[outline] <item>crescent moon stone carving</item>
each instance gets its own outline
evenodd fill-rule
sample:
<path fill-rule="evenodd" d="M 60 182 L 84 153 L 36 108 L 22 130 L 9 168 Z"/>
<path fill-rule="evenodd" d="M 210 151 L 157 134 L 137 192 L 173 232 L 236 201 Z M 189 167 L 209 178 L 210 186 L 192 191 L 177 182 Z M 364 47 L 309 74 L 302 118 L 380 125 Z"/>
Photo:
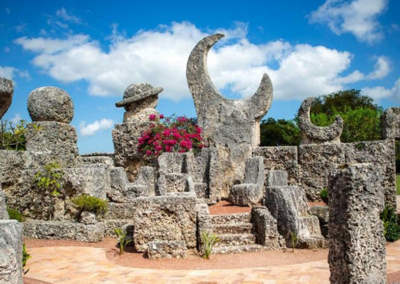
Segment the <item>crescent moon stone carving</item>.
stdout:
<path fill-rule="evenodd" d="M 228 99 L 222 96 L 213 84 L 208 73 L 207 66 L 207 56 L 210 49 L 214 44 L 224 36 L 223 34 L 216 34 L 204 38 L 195 46 L 190 55 L 188 60 L 186 73 L 187 77 L 188 85 L 193 97 L 196 109 L 199 126 L 203 128 L 203 137 L 209 141 L 217 145 L 231 146 L 243 143 L 247 143 L 254 147 L 259 144 L 259 122 L 269 109 L 273 98 L 273 89 L 271 81 L 267 74 L 263 75 L 260 86 L 256 92 L 252 97 L 246 99 L 234 100 Z"/>
<path fill-rule="evenodd" d="M 302 133 L 303 139 L 301 144 L 312 144 L 335 143 L 340 143 L 340 137 L 343 130 L 343 121 L 340 116 L 336 116 L 335 120 L 330 126 L 324 127 L 320 127 L 313 124 L 310 119 L 310 111 L 312 103 L 315 98 L 311 97 L 303 101 L 298 113 L 299 122 L 299 126 Z"/>

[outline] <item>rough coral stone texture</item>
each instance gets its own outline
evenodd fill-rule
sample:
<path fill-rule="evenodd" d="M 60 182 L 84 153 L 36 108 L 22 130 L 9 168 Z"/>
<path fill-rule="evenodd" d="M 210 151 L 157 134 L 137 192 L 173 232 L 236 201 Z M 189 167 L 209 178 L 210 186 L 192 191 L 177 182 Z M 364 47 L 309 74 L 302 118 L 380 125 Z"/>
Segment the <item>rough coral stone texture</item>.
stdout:
<path fill-rule="evenodd" d="M 313 124 L 310 119 L 310 111 L 312 103 L 314 99 L 312 97 L 303 101 L 301 106 L 298 111 L 299 125 L 303 138 L 301 144 L 311 144 L 334 143 L 340 143 L 340 136 L 343 130 L 343 121 L 340 116 L 336 116 L 335 120 L 331 126 L 325 127 L 320 127 Z"/>
<path fill-rule="evenodd" d="M 6 196 L 3 192 L 0 183 L 0 220 L 10 219 L 9 218 L 9 216 L 7 210 L 6 200 Z"/>
<path fill-rule="evenodd" d="M 201 236 L 203 232 L 207 232 L 211 233 L 212 231 L 212 223 L 210 213 L 207 204 L 201 203 L 197 204 L 196 203 L 197 221 L 197 248 L 199 252 L 203 253 L 204 251 L 204 244 L 202 241 Z"/>
<path fill-rule="evenodd" d="M 400 139 L 400 108 L 398 107 L 391 107 L 386 110 L 383 114 L 381 118 L 382 120 L 382 135 L 384 139 Z"/>
<path fill-rule="evenodd" d="M 36 122 L 41 121 L 54 121 L 68 124 L 72 121 L 74 114 L 74 108 L 73 103 L 71 98 L 67 92 L 59 88 L 53 87 L 41 87 L 34 90 L 29 94 L 28 101 L 28 111 L 31 117 L 32 121 Z"/>
<path fill-rule="evenodd" d="M 196 248 L 196 198 L 193 196 L 158 196 L 156 197 L 144 197 L 138 198 L 130 204 L 135 208 L 134 215 L 134 245 L 137 251 L 144 252 L 147 250 L 147 244 L 152 241 L 185 241 L 188 248 Z"/>
<path fill-rule="evenodd" d="M 264 165 L 266 177 L 265 180 L 268 181 L 268 174 L 270 170 L 282 170 L 288 172 L 288 185 L 295 185 L 299 184 L 299 179 L 298 148 L 294 146 L 281 146 L 279 147 L 258 147 L 254 149 L 253 156 L 264 156 Z"/>
<path fill-rule="evenodd" d="M 26 147 L 27 151 L 33 152 L 42 154 L 38 158 L 42 159 L 44 157 L 58 163 L 63 166 L 73 166 L 76 164 L 76 160 L 78 156 L 77 139 L 76 128 L 70 125 L 58 122 L 48 121 L 42 121 L 34 123 L 41 128 L 40 132 L 35 130 L 32 124 L 29 124 L 26 135 L 27 139 Z"/>
<path fill-rule="evenodd" d="M 25 238 L 40 239 L 70 240 L 76 240 L 84 242 L 98 242 L 102 240 L 105 236 L 106 231 L 106 227 L 105 223 L 101 222 L 94 224 L 85 224 L 73 222 L 59 221 L 29 221 L 23 223 L 23 234 Z"/>
<path fill-rule="evenodd" d="M 11 104 L 14 90 L 13 84 L 12 80 L 0 77 L 0 120 L 7 111 Z"/>
<path fill-rule="evenodd" d="M 319 144 L 299 145 L 299 152 L 300 174 L 300 184 L 304 189 L 309 200 L 320 200 L 320 192 L 322 189 L 327 187 L 329 172 L 335 168 L 336 164 L 345 162 L 345 155 L 346 149 L 344 144 L 336 144 L 333 143 L 329 144 Z"/>
<path fill-rule="evenodd" d="M 201 40 L 193 49 L 188 60 L 186 73 L 188 85 L 193 97 L 196 109 L 199 126 L 203 128 L 203 137 L 210 145 L 219 147 L 219 166 L 221 173 L 221 193 L 223 197 L 227 197 L 230 189 L 235 180 L 243 181 L 244 167 L 245 162 L 251 155 L 251 149 L 259 144 L 259 123 L 262 117 L 266 114 L 270 107 L 272 99 L 272 84 L 266 73 L 262 78 L 259 88 L 253 96 L 247 99 L 237 100 L 230 100 L 223 97 L 213 85 L 207 71 L 207 57 L 209 49 L 224 35 L 216 34 Z M 245 149 L 247 145 L 250 149 Z"/>
<path fill-rule="evenodd" d="M 21 226 L 17 221 L 13 220 L 0 220 L 0 283 L 15 284 L 23 284 L 22 275 L 22 230 Z"/>
<path fill-rule="evenodd" d="M 283 237 L 279 233 L 277 227 L 277 221 L 271 214 L 266 207 L 262 206 L 252 207 L 251 217 L 251 221 L 253 224 L 253 229 L 256 239 L 256 243 L 260 244 L 269 249 L 279 249 L 285 247 L 285 241 Z"/>
<path fill-rule="evenodd" d="M 346 143 L 346 156 L 345 161 L 347 164 L 362 163 L 369 163 L 373 164 L 376 170 L 382 173 L 380 186 L 384 189 L 385 199 L 385 203 L 396 208 L 396 182 L 395 143 L 394 139 L 389 139 L 385 140 L 353 143 Z"/>
<path fill-rule="evenodd" d="M 384 228 L 379 216 L 384 206 L 384 194 L 380 182 L 380 172 L 371 164 L 355 164 L 348 166 L 344 165 L 333 171 L 329 178 L 329 255 L 330 279 L 331 283 L 386 283 L 386 269 Z"/>
<path fill-rule="evenodd" d="M 151 123 L 148 118 L 141 120 L 133 120 L 129 122 L 121 124 L 116 124 L 112 132 L 112 136 L 114 145 L 115 153 L 115 166 L 124 168 L 127 174 L 128 179 L 130 182 L 134 182 L 138 176 L 141 167 L 146 166 L 151 166 L 155 167 L 155 163 L 152 161 L 143 158 L 142 154 L 138 150 L 138 140 L 142 133 L 144 131 L 149 129 Z"/>
<path fill-rule="evenodd" d="M 309 211 L 310 215 L 318 216 L 317 217 L 319 221 L 319 222 L 322 235 L 326 238 L 329 238 L 329 225 L 328 227 L 329 221 L 329 206 L 323 205 L 314 205 L 309 208 Z"/>
<path fill-rule="evenodd" d="M 157 241 L 152 241 L 148 243 L 147 253 L 147 257 L 150 259 L 175 258 L 180 259 L 185 259 L 187 256 L 187 250 L 186 243 L 183 241 L 159 241 L 155 240 Z"/>
<path fill-rule="evenodd" d="M 257 157 L 252 157 L 246 161 L 246 167 L 244 179 L 243 184 L 233 185 L 229 195 L 229 199 L 231 203 L 237 205 L 242 206 L 255 205 L 262 199 L 264 192 L 263 193 L 265 177 L 264 168 L 264 158 L 259 156 Z"/>
<path fill-rule="evenodd" d="M 123 100 L 115 104 L 118 107 L 125 107 L 126 111 L 137 109 L 144 109 L 148 107 L 147 105 L 145 106 L 136 105 L 136 104 L 150 99 L 153 101 L 155 100 L 155 105 L 151 105 L 150 107 L 155 108 L 157 104 L 158 94 L 164 90 L 160 87 L 154 88 L 151 84 L 145 83 L 138 83 L 136 84 L 132 84 L 127 87 L 125 91 L 123 96 Z"/>

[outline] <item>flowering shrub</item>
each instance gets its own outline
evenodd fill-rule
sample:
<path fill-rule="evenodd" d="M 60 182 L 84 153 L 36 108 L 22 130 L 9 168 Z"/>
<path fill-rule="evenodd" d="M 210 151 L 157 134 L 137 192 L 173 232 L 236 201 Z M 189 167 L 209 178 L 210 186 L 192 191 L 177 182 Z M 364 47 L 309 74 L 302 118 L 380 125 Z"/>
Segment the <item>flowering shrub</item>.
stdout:
<path fill-rule="evenodd" d="M 192 150 L 195 152 L 204 147 L 201 136 L 202 129 L 197 125 L 195 119 L 190 119 L 184 116 L 178 117 L 173 116 L 165 118 L 162 114 L 158 116 L 154 114 L 151 114 L 148 119 L 152 122 L 149 129 L 143 132 L 139 139 L 138 148 L 140 152 L 150 157 L 156 157 L 165 152 L 177 152 L 182 153 Z"/>

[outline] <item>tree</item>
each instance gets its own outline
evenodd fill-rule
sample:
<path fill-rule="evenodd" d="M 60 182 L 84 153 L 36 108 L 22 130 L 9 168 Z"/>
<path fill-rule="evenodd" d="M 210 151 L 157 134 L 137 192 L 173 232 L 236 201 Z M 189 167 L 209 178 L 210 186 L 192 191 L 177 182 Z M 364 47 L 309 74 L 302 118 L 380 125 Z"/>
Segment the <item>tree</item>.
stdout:
<path fill-rule="evenodd" d="M 276 120 L 272 118 L 268 118 L 267 120 L 263 120 L 260 125 L 261 141 L 261 146 L 282 146 L 299 145 L 301 138 L 301 134 L 299 129 L 295 123 L 291 120 L 287 120 L 283 119 Z"/>
<path fill-rule="evenodd" d="M 360 90 L 348 90 L 346 91 L 340 91 L 330 94 L 317 97 L 314 101 L 311 110 L 311 120 L 315 125 L 322 126 L 327 126 L 332 123 L 337 115 L 341 116 L 344 122 L 343 131 L 341 137 L 341 141 L 347 143 L 351 142 L 381 140 L 381 122 L 380 118 L 383 112 L 383 108 L 374 103 L 372 98 L 360 94 Z"/>

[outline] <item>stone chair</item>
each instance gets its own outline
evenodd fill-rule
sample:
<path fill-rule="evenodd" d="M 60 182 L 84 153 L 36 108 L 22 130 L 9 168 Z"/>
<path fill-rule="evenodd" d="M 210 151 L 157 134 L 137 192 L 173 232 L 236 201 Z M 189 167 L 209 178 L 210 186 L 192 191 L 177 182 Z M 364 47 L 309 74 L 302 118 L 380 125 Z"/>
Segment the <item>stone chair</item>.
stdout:
<path fill-rule="evenodd" d="M 246 162 L 245 171 L 244 182 L 243 184 L 233 185 L 228 198 L 231 203 L 235 205 L 243 206 L 254 205 L 258 203 L 262 199 L 263 195 L 263 191 L 265 178 L 264 167 L 264 158 L 260 156 L 249 158 Z"/>

